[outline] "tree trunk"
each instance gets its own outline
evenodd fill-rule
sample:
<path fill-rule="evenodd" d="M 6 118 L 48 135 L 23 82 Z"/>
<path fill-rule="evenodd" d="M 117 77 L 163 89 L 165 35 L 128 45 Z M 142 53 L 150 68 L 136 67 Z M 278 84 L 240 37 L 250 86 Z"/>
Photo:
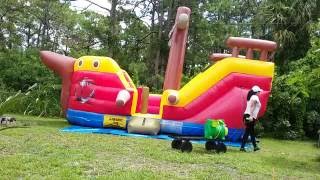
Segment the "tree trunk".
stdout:
<path fill-rule="evenodd" d="M 30 46 L 31 33 L 31 29 L 28 25 L 27 29 L 28 27 L 27 31 L 27 35 L 26 33 L 27 39 L 26 38 L 27 43 L 27 48 L 31 47 Z"/>
<path fill-rule="evenodd" d="M 113 57 L 115 52 L 115 46 L 117 45 L 116 40 L 117 42 L 117 33 L 118 35 L 117 28 L 117 14 L 116 9 L 118 4 L 118 0 L 112 0 L 111 3 L 110 20 L 110 25 L 111 37 L 109 43 L 108 41 L 109 47 L 109 53 L 108 53 L 110 57 Z"/>
<path fill-rule="evenodd" d="M 41 21 L 39 26 L 37 36 L 38 34 L 37 38 L 37 40 L 36 47 L 39 48 L 40 46 L 40 36 L 42 27 L 42 23 Z"/>
<path fill-rule="evenodd" d="M 153 6 L 151 14 L 151 28 L 150 26 L 151 33 L 150 40 L 150 44 L 152 44 L 152 42 L 154 39 L 154 34 L 153 34 L 155 26 L 155 19 L 156 5 L 155 6 L 154 2 L 152 2 Z"/>
<path fill-rule="evenodd" d="M 40 43 L 42 48 L 45 48 L 47 45 L 47 36 L 48 36 L 47 34 L 49 22 L 48 16 L 49 10 L 49 5 L 50 1 L 47 1 L 44 8 L 45 8 L 44 11 L 42 22 L 43 26 L 41 36 L 41 43 Z"/>
<path fill-rule="evenodd" d="M 169 33 L 173 27 L 175 22 L 175 17 L 177 5 L 177 1 L 175 0 L 171 0 L 168 9 L 168 15 L 165 27 L 163 28 L 164 30 L 164 34 L 165 38 L 162 38 L 169 41 L 169 36 L 168 38 Z M 162 54 L 161 57 L 160 67 L 159 68 L 161 75 L 164 75 L 165 69 L 167 65 L 168 55 L 169 50 L 167 51 L 165 51 L 165 54 Z M 169 47 L 167 48 L 169 49 Z"/>
<path fill-rule="evenodd" d="M 152 68 L 153 64 L 152 60 L 154 59 L 155 55 L 154 51 L 157 47 L 156 48 L 155 33 L 154 35 L 155 29 L 155 14 L 157 10 L 157 1 L 151 1 L 152 7 L 151 13 L 151 17 L 150 22 L 151 20 L 150 35 L 149 41 L 148 54 L 148 58 L 150 62 L 150 63 L 147 64 L 150 66 L 150 70 Z"/>
<path fill-rule="evenodd" d="M 158 38 L 157 38 L 158 40 L 157 45 L 158 43 L 157 50 L 155 61 L 154 71 L 155 75 L 159 74 L 159 65 L 161 61 L 161 47 L 162 37 L 163 21 L 164 12 L 163 7 L 163 2 L 161 1 L 159 1 L 158 12 L 159 27 L 158 34 Z"/>
<path fill-rule="evenodd" d="M 171 29 L 174 24 L 175 16 L 174 17 L 176 8 L 175 1 L 176 0 L 172 0 L 169 7 L 168 8 L 168 18 L 167 20 L 165 33 L 168 34 L 169 34 L 169 33 Z"/>

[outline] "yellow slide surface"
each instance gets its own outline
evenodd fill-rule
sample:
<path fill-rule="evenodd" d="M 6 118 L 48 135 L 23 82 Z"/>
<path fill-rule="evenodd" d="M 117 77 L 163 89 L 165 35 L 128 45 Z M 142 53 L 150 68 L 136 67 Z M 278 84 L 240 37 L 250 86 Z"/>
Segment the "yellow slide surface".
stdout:
<path fill-rule="evenodd" d="M 227 76 L 231 73 L 239 73 L 253 75 L 269 77 L 273 78 L 274 72 L 274 63 L 256 60 L 243 59 L 239 58 L 230 57 L 223 60 L 219 61 L 213 65 L 205 71 L 199 74 L 178 91 L 172 90 L 167 90 L 163 92 L 163 95 L 161 100 L 160 115 L 162 114 L 162 110 L 164 105 L 168 105 L 172 106 L 183 107 L 185 106 L 204 93 L 221 80 Z M 168 96 L 171 91 L 175 91 L 178 95 L 179 99 L 178 103 L 174 105 L 169 104 L 167 100 Z"/>

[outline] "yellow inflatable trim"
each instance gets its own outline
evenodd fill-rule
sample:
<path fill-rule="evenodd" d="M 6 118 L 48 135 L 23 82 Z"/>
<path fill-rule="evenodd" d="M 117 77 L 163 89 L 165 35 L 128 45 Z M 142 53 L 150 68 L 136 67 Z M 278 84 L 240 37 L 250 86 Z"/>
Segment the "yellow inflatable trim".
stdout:
<path fill-rule="evenodd" d="M 132 114 L 132 116 L 141 117 L 148 118 L 157 119 L 161 119 L 161 117 L 157 114 L 149 114 L 135 113 L 136 114 Z"/>
<path fill-rule="evenodd" d="M 214 85 L 221 80 L 231 73 L 239 73 L 253 75 L 271 77 L 273 78 L 274 72 L 274 63 L 255 60 L 236 58 L 231 57 L 217 62 L 205 71 L 199 74 L 183 87 L 177 91 L 179 100 L 177 104 L 170 106 L 184 107 L 205 92 Z M 163 107 L 165 105 L 170 105 L 167 100 L 169 95 L 172 90 L 165 90 L 163 94 L 161 101 L 160 110 L 160 115 L 162 115 Z"/>
<path fill-rule="evenodd" d="M 150 94 L 150 96 L 156 96 L 161 97 L 163 95 L 159 94 Z"/>
<path fill-rule="evenodd" d="M 111 58 L 107 57 L 95 56 L 83 56 L 76 60 L 76 61 L 74 64 L 74 72 L 79 71 L 86 71 L 99 72 L 112 73 L 116 73 L 120 71 L 121 69 L 117 63 Z"/>
<path fill-rule="evenodd" d="M 131 114 L 134 114 L 136 111 L 137 104 L 138 98 L 138 92 L 132 80 L 126 71 L 121 69 L 117 74 L 117 75 L 127 90 L 135 92 L 133 93 L 133 97 L 131 109 Z"/>

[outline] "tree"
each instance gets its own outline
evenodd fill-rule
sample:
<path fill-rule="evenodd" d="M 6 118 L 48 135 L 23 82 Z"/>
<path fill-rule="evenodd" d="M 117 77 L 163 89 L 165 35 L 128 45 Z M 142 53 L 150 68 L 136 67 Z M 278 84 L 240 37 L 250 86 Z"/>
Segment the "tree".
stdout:
<path fill-rule="evenodd" d="M 317 6 L 317 0 L 265 0 L 256 18 L 260 20 L 264 19 L 267 23 L 268 27 L 265 31 L 275 40 L 276 40 L 279 46 L 278 51 L 276 58 L 276 62 L 280 65 L 282 70 L 286 70 L 286 66 L 289 60 L 296 60 L 304 57 L 306 53 L 310 47 L 310 41 L 309 26 L 311 22 L 312 18 L 315 18 L 313 13 Z"/>
<path fill-rule="evenodd" d="M 19 21 L 21 17 L 20 14 L 23 13 L 25 6 L 26 1 L 10 0 L 4 0 L 6 1 L 0 3 L 0 50 L 3 51 L 6 49 L 12 49 L 17 44 L 21 44 L 22 40 L 21 36 L 17 33 L 17 30 L 16 25 Z"/>

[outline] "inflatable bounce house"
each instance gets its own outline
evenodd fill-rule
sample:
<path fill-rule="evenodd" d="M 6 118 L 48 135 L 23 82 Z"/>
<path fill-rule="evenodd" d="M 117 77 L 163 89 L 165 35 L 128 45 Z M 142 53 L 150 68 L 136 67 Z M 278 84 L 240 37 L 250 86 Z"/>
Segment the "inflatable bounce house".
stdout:
<path fill-rule="evenodd" d="M 274 72 L 274 63 L 268 61 L 277 47 L 275 42 L 253 39 L 230 37 L 226 42 L 227 46 L 231 48 L 233 54 L 213 54 L 209 57 L 213 64 L 204 71 L 200 73 L 181 88 L 180 83 L 182 75 L 190 15 L 191 11 L 186 7 L 178 7 L 175 24 L 171 30 L 170 49 L 162 94 L 150 94 L 148 87 L 136 87 L 127 72 L 119 67 L 116 61 L 109 57 L 91 56 L 85 56 L 77 59 L 46 51 L 40 53 L 43 63 L 49 68 L 53 70 L 62 78 L 61 105 L 64 113 L 69 123 L 82 126 L 102 128 L 118 128 L 127 129 L 129 133 L 156 134 L 170 134 L 194 136 L 204 136 L 204 125 L 208 119 L 223 119 L 229 130 L 228 140 L 235 141 L 240 139 L 244 128 L 242 118 L 246 103 L 246 96 L 251 87 L 257 85 L 264 91 L 259 95 L 262 106 L 259 116 L 264 114 L 271 89 Z M 259 59 L 253 59 L 255 55 L 259 55 Z M 245 56 L 239 55 L 245 51 Z"/>

